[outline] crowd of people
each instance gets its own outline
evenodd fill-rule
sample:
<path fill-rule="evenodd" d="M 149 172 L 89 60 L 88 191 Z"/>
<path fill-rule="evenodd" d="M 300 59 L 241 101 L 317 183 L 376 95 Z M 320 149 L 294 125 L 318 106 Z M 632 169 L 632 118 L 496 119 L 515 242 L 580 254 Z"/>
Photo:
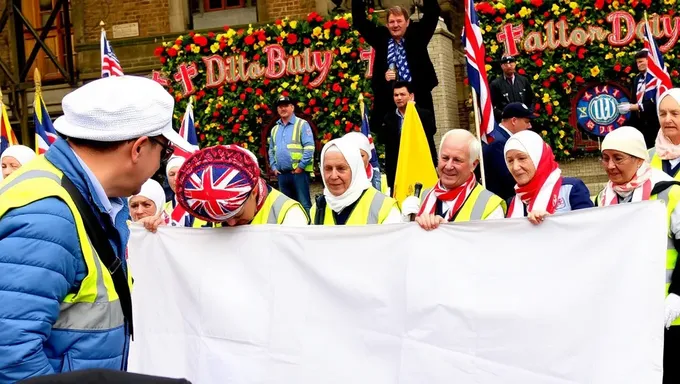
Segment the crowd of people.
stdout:
<path fill-rule="evenodd" d="M 127 269 L 126 248 L 131 225 L 141 225 L 153 233 L 163 226 L 206 228 L 252 225 L 376 225 L 415 222 L 425 231 L 437 230 L 444 223 L 524 218 L 536 225 L 568 211 L 657 199 L 666 202 L 668 235 L 665 323 L 664 383 L 680 383 L 680 272 L 676 272 L 680 233 L 680 89 L 670 89 L 658 99 L 657 115 L 660 126 L 651 150 L 644 134 L 630 125 L 609 132 L 602 144 L 601 164 L 609 180 L 595 198 L 580 179 L 564 177 L 549 145 L 530 127 L 534 115 L 525 104 L 508 96 L 529 97 L 530 85 L 514 74 L 515 60 L 503 60 L 504 80 L 491 85 L 503 96 L 493 107 L 501 120 L 492 143 L 483 147 L 479 139 L 463 128 L 446 131 L 436 149 L 434 141 L 435 124 L 430 90 L 438 83 L 426 50 L 440 12 L 436 0 L 425 0 L 423 20 L 410 25 L 408 12 L 398 6 L 387 13 L 387 26 L 374 26 L 354 10 L 356 27 L 383 58 L 375 66 L 386 75 L 373 77 L 377 104 L 371 120 L 377 122 L 386 145 L 387 189 L 382 186 L 379 171 L 372 164 L 372 150 L 367 137 L 355 131 L 325 143 L 319 157 L 323 194 L 311 201 L 309 173 L 314 172 L 315 143 L 309 122 L 295 115 L 296 101 L 282 95 L 275 103 L 280 118 L 270 133 L 266 160 L 237 145 L 221 145 L 195 150 L 172 127 L 174 100 L 156 81 L 127 75 L 96 80 L 77 89 L 62 99 L 64 115 L 53 123 L 60 136 L 43 157 L 24 146 L 13 146 L 1 154 L 3 180 L 0 190 L 0 382 L 13 382 L 35 376 L 93 368 L 126 370 L 129 336 L 134 333 L 130 301 L 131 276 Z M 406 105 L 416 102 L 439 178 L 435 185 L 398 203 L 388 192 L 393 186 Z M 150 177 L 164 165 L 172 196 L 168 199 L 162 185 Z M 487 189 L 474 174 L 483 155 L 487 169 Z M 267 164 L 275 178 L 267 178 L 258 164 Z M 190 156 L 176 156 L 175 146 Z"/>

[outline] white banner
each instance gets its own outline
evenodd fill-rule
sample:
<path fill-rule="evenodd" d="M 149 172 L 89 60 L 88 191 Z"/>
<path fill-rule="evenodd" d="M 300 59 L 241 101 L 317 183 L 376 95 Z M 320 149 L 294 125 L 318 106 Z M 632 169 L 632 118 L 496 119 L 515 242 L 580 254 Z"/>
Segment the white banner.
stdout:
<path fill-rule="evenodd" d="M 172 377 L 184 377 L 196 383 L 375 384 L 499 383 L 544 384 L 660 384 L 662 371 L 666 227 L 665 207 L 658 201 L 576 212 L 549 218 L 537 228 L 524 219 L 454 224 L 427 233 L 414 224 L 361 227 L 319 227 L 249 226 L 238 228 L 200 229 L 163 227 L 154 235 L 134 225 L 129 248 L 130 264 L 135 278 L 134 299 L 135 340 L 130 355 L 130 371 Z"/>

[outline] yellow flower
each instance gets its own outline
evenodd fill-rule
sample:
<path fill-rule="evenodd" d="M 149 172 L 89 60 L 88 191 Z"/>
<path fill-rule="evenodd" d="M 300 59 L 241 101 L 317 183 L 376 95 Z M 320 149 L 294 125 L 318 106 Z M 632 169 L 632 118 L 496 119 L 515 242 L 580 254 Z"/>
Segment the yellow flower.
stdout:
<path fill-rule="evenodd" d="M 247 31 L 247 35 L 251 35 L 253 32 L 252 25 L 249 25 L 249 27 Z"/>
<path fill-rule="evenodd" d="M 487 72 L 491 71 L 492 67 L 491 65 L 487 64 L 486 63 L 485 68 Z"/>
<path fill-rule="evenodd" d="M 254 110 L 258 110 L 260 109 L 260 105 L 259 104 L 255 104 L 253 107 Z"/>
<path fill-rule="evenodd" d="M 210 49 L 212 53 L 216 53 L 219 49 L 219 43 L 215 43 L 210 46 Z"/>
<path fill-rule="evenodd" d="M 281 87 L 285 89 L 290 85 L 288 82 L 285 82 L 281 84 Z"/>
<path fill-rule="evenodd" d="M 343 54 L 350 53 L 352 50 L 352 48 L 347 46 L 341 46 L 340 49 L 340 53 Z"/>
<path fill-rule="evenodd" d="M 570 152 L 568 150 L 564 150 L 564 154 L 566 155 L 570 155 Z"/>
<path fill-rule="evenodd" d="M 624 52 L 618 52 L 616 55 L 617 59 L 618 58 L 625 56 L 626 53 Z"/>
<path fill-rule="evenodd" d="M 542 99 L 542 102 L 545 104 L 550 102 L 551 100 L 550 95 L 547 93 L 545 93 Z"/>
<path fill-rule="evenodd" d="M 619 3 L 618 1 L 613 1 L 612 4 L 612 6 L 614 9 L 618 9 L 620 4 Z"/>
<path fill-rule="evenodd" d="M 544 136 L 544 137 L 548 135 L 548 132 L 546 130 L 542 130 L 544 131 L 541 131 L 542 136 Z"/>
<path fill-rule="evenodd" d="M 526 8 L 527 7 L 522 7 L 519 12 L 519 15 L 523 18 L 529 16 L 532 12 L 531 10 Z"/>
<path fill-rule="evenodd" d="M 485 28 L 486 32 L 491 32 L 492 28 L 490 25 L 487 25 Z"/>
<path fill-rule="evenodd" d="M 258 43 L 259 47 L 263 47 L 267 44 L 263 41 L 261 41 Z"/>
<path fill-rule="evenodd" d="M 241 146 L 246 149 L 248 149 L 248 144 L 246 143 L 242 143 Z"/>
<path fill-rule="evenodd" d="M 536 73 L 533 77 L 533 80 L 538 80 L 539 79 L 539 75 L 537 74 Z"/>
<path fill-rule="evenodd" d="M 320 36 L 322 33 L 322 28 L 317 26 L 317 27 L 314 28 L 312 32 L 312 35 L 316 37 Z"/>
<path fill-rule="evenodd" d="M 356 75 L 352 76 L 351 80 L 354 82 L 358 82 L 360 80 L 360 76 L 359 75 Z"/>
<path fill-rule="evenodd" d="M 575 9 L 578 8 L 578 4 L 575 2 L 571 2 L 570 1 L 569 6 L 571 9 Z"/>
<path fill-rule="evenodd" d="M 249 136 L 248 139 L 249 142 L 252 143 L 254 142 L 254 138 L 253 136 Z"/>
<path fill-rule="evenodd" d="M 297 25 L 297 21 L 295 20 L 291 21 L 290 20 L 289 24 L 291 28 L 292 29 L 296 29 Z"/>
<path fill-rule="evenodd" d="M 330 37 L 330 29 L 326 30 L 324 30 L 324 37 L 327 41 Z"/>
<path fill-rule="evenodd" d="M 610 52 L 605 55 L 605 59 L 608 60 L 612 59 L 615 56 Z"/>
<path fill-rule="evenodd" d="M 513 15 L 509 13 L 506 14 L 506 19 L 510 19 L 513 18 Z"/>
<path fill-rule="evenodd" d="M 197 46 L 193 44 L 191 44 L 191 51 L 194 53 L 200 53 L 200 48 L 201 50 L 200 46 Z"/>
<path fill-rule="evenodd" d="M 559 6 L 557 4 L 553 4 L 551 10 L 551 11 L 556 12 L 560 11 L 559 10 Z"/>
<path fill-rule="evenodd" d="M 553 105 L 555 106 L 559 106 L 559 101 L 555 100 L 554 102 L 553 100 Z"/>
<path fill-rule="evenodd" d="M 564 147 L 561 143 L 557 145 L 558 149 L 562 150 Z"/>
<path fill-rule="evenodd" d="M 552 120 L 556 122 L 559 121 L 559 117 L 555 115 L 553 115 L 552 118 Z"/>
<path fill-rule="evenodd" d="M 492 44 L 490 48 L 490 50 L 492 54 L 496 54 L 497 51 L 499 47 L 497 44 Z"/>
<path fill-rule="evenodd" d="M 596 64 L 596 66 L 590 69 L 590 71 L 591 77 L 595 77 L 599 75 L 600 71 L 599 67 Z"/>
<path fill-rule="evenodd" d="M 564 138 L 565 134 L 566 133 L 562 130 L 558 130 L 560 131 L 558 132 L 560 136 L 560 138 Z"/>
<path fill-rule="evenodd" d="M 498 3 L 494 6 L 494 8 L 499 9 L 504 9 L 506 8 L 504 3 L 500 2 Z"/>
<path fill-rule="evenodd" d="M 280 33 L 280 37 L 282 38 L 286 38 L 288 34 L 286 34 L 288 33 L 283 31 Z"/>
<path fill-rule="evenodd" d="M 357 84 L 359 83 L 353 82 L 350 86 L 350 87 L 352 90 L 356 90 L 357 88 Z"/>

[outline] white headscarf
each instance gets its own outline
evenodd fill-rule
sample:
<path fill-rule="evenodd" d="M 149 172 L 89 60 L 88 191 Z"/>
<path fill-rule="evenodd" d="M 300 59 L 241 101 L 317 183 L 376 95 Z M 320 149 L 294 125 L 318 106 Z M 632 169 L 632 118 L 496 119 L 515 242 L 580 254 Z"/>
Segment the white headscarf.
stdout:
<path fill-rule="evenodd" d="M 6 157 L 12 157 L 16 159 L 23 166 L 37 156 L 34 150 L 26 146 L 22 145 L 13 145 L 6 148 L 0 157 L 0 161 Z"/>
<path fill-rule="evenodd" d="M 340 196 L 334 196 L 327 187 L 325 177 L 322 177 L 324 185 L 324 195 L 327 203 L 334 212 L 339 212 L 359 199 L 362 193 L 371 186 L 364 170 L 363 163 L 358 147 L 352 141 L 341 138 L 329 141 L 323 148 L 321 154 L 320 166 L 323 173 L 326 152 L 330 151 L 334 152 L 336 151 L 341 153 L 347 162 L 351 170 L 351 182 L 349 188 Z"/>
<path fill-rule="evenodd" d="M 128 201 L 137 196 L 141 196 L 149 199 L 155 203 L 156 209 L 155 215 L 157 215 L 163 210 L 165 201 L 165 192 L 160 184 L 156 181 L 152 179 L 149 179 L 142 185 L 141 190 L 138 194 L 130 197 Z"/>
<path fill-rule="evenodd" d="M 186 159 L 184 157 L 178 156 L 172 156 L 168 161 L 166 167 L 166 177 L 167 177 L 171 169 L 182 166 Z"/>
<path fill-rule="evenodd" d="M 680 158 L 680 145 L 673 144 L 663 133 L 663 128 L 660 128 L 655 142 L 656 154 L 663 160 L 672 160 Z M 672 97 L 677 102 L 680 104 L 680 88 L 671 88 L 665 92 L 659 97 L 657 105 L 657 116 L 659 115 L 660 109 L 660 105 L 664 98 L 668 96 Z M 660 115 L 658 120 L 661 120 Z"/>
<path fill-rule="evenodd" d="M 360 149 L 366 152 L 368 155 L 369 162 L 372 157 L 372 153 L 369 140 L 364 134 L 360 132 L 353 131 L 344 135 L 342 138 L 350 140 Z"/>

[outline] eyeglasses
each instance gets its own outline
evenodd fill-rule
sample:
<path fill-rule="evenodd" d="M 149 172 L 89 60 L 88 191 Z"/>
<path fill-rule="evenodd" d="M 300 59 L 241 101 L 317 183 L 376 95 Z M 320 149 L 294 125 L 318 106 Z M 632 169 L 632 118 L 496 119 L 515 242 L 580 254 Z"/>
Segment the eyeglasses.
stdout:
<path fill-rule="evenodd" d="M 160 140 L 159 140 L 154 137 L 149 137 L 150 140 L 159 145 L 162 147 L 161 158 L 161 162 L 167 162 L 173 154 L 174 152 L 174 145 L 170 142 L 164 143 Z"/>
<path fill-rule="evenodd" d="M 607 156 L 601 156 L 600 158 L 600 162 L 601 162 L 603 166 L 607 166 L 611 160 L 616 166 L 621 165 L 625 163 L 628 160 L 632 158 L 632 156 L 615 156 L 611 157 Z"/>

